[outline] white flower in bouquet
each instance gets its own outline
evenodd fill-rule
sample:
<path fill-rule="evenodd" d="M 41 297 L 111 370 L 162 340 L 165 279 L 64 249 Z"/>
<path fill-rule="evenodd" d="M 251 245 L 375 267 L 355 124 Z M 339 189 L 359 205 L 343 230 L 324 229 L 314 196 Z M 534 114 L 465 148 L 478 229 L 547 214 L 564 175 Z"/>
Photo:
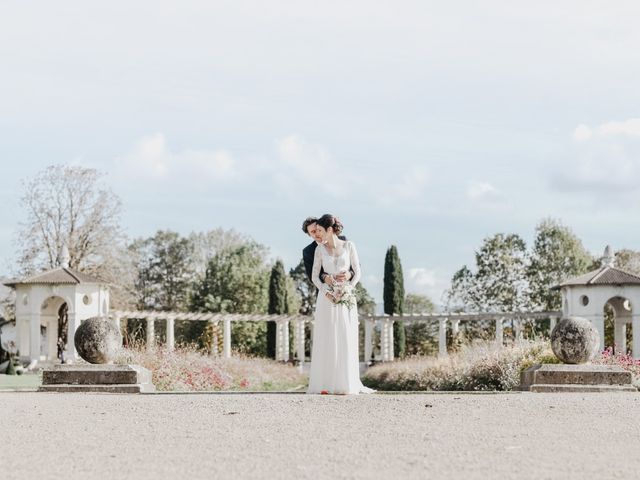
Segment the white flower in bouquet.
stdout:
<path fill-rule="evenodd" d="M 346 282 L 342 283 L 337 283 L 332 286 L 330 286 L 331 294 L 333 297 L 333 303 L 336 305 L 345 305 L 350 309 L 357 305 L 356 299 L 355 290 L 351 284 Z"/>

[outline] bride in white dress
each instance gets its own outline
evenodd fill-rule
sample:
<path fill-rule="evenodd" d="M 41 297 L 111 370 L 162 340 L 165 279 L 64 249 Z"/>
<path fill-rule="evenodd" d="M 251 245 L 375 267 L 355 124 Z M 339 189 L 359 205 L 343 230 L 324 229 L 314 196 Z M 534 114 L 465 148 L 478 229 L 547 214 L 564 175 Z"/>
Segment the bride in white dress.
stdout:
<path fill-rule="evenodd" d="M 326 283 L 333 284 L 333 276 L 341 272 L 353 271 L 353 276 L 347 283 L 354 288 L 362 276 L 356 248 L 353 242 L 339 239 L 342 228 L 341 224 L 333 215 L 323 215 L 316 224 L 324 242 L 316 247 L 312 275 L 312 279 L 319 291 L 315 309 L 310 374 L 308 393 L 347 394 L 370 393 L 375 392 L 361 383 L 359 373 L 359 356 L 358 317 L 357 306 L 338 302 L 341 297 Z M 319 278 L 321 267 L 328 276 L 323 284 Z"/>

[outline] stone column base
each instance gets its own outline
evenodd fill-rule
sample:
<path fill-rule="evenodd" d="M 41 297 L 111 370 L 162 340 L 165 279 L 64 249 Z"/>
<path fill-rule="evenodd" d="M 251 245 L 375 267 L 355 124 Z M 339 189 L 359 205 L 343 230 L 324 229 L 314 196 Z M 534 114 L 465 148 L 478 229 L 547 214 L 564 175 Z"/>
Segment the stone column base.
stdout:
<path fill-rule="evenodd" d="M 64 365 L 56 365 L 43 371 L 43 381 L 39 391 L 48 392 L 93 392 L 116 393 L 143 393 L 156 392 L 152 380 L 151 371 L 136 365 Z"/>
<path fill-rule="evenodd" d="M 584 364 L 580 365 L 558 364 L 539 364 L 529 368 L 522 372 L 520 390 L 535 392 L 636 392 L 637 390 L 632 384 L 632 374 L 618 366 Z"/>

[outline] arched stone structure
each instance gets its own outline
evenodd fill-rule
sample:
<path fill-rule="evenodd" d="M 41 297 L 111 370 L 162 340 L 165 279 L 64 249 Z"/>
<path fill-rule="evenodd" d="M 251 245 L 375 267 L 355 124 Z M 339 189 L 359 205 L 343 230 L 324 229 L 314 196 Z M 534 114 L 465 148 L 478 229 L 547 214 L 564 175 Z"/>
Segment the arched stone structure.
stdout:
<path fill-rule="evenodd" d="M 68 309 L 68 332 L 65 359 L 72 360 L 77 358 L 73 340 L 75 332 L 81 321 L 94 316 L 108 316 L 109 292 L 105 283 L 93 277 L 70 269 L 64 257 L 60 267 L 28 278 L 5 283 L 5 285 L 16 289 L 16 343 L 22 359 L 33 362 L 43 360 L 54 361 L 57 357 L 58 321 L 58 310 L 66 302 Z M 41 327 L 45 327 L 47 331 L 45 345 L 41 345 Z"/>
<path fill-rule="evenodd" d="M 607 246 L 599 269 L 565 281 L 553 288 L 560 290 L 562 296 L 563 316 L 577 316 L 589 319 L 600 334 L 601 349 L 605 349 L 605 320 L 604 307 L 608 304 L 613 308 L 615 315 L 614 337 L 619 351 L 626 352 L 626 328 L 629 322 L 632 326 L 633 339 L 632 344 L 633 358 L 640 358 L 640 276 L 616 268 L 614 264 L 615 259 L 612 249 Z"/>

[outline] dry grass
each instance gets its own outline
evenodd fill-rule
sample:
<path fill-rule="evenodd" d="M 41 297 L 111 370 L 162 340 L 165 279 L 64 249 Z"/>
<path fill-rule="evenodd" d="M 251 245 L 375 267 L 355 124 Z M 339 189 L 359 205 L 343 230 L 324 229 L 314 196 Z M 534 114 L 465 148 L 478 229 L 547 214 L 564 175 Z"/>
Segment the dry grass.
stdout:
<path fill-rule="evenodd" d="M 142 348 L 124 349 L 116 361 L 119 364 L 138 364 L 152 371 L 154 383 L 158 391 L 265 391 L 301 389 L 307 385 L 307 379 L 295 367 L 268 359 L 243 356 L 235 356 L 229 359 L 204 355 L 195 348 L 185 347 L 171 351 L 158 347 L 154 352 L 148 352 Z"/>
<path fill-rule="evenodd" d="M 445 391 L 484 391 L 491 390 L 506 391 L 511 390 L 520 384 L 520 375 L 521 371 L 537 363 L 558 363 L 547 342 L 540 340 L 518 342 L 510 346 L 499 348 L 492 342 L 479 342 L 461 347 L 460 351 L 443 358 L 431 357 L 414 357 L 401 361 L 376 365 L 368 370 L 362 381 L 368 386 L 381 390 L 412 391 L 428 390 Z"/>

